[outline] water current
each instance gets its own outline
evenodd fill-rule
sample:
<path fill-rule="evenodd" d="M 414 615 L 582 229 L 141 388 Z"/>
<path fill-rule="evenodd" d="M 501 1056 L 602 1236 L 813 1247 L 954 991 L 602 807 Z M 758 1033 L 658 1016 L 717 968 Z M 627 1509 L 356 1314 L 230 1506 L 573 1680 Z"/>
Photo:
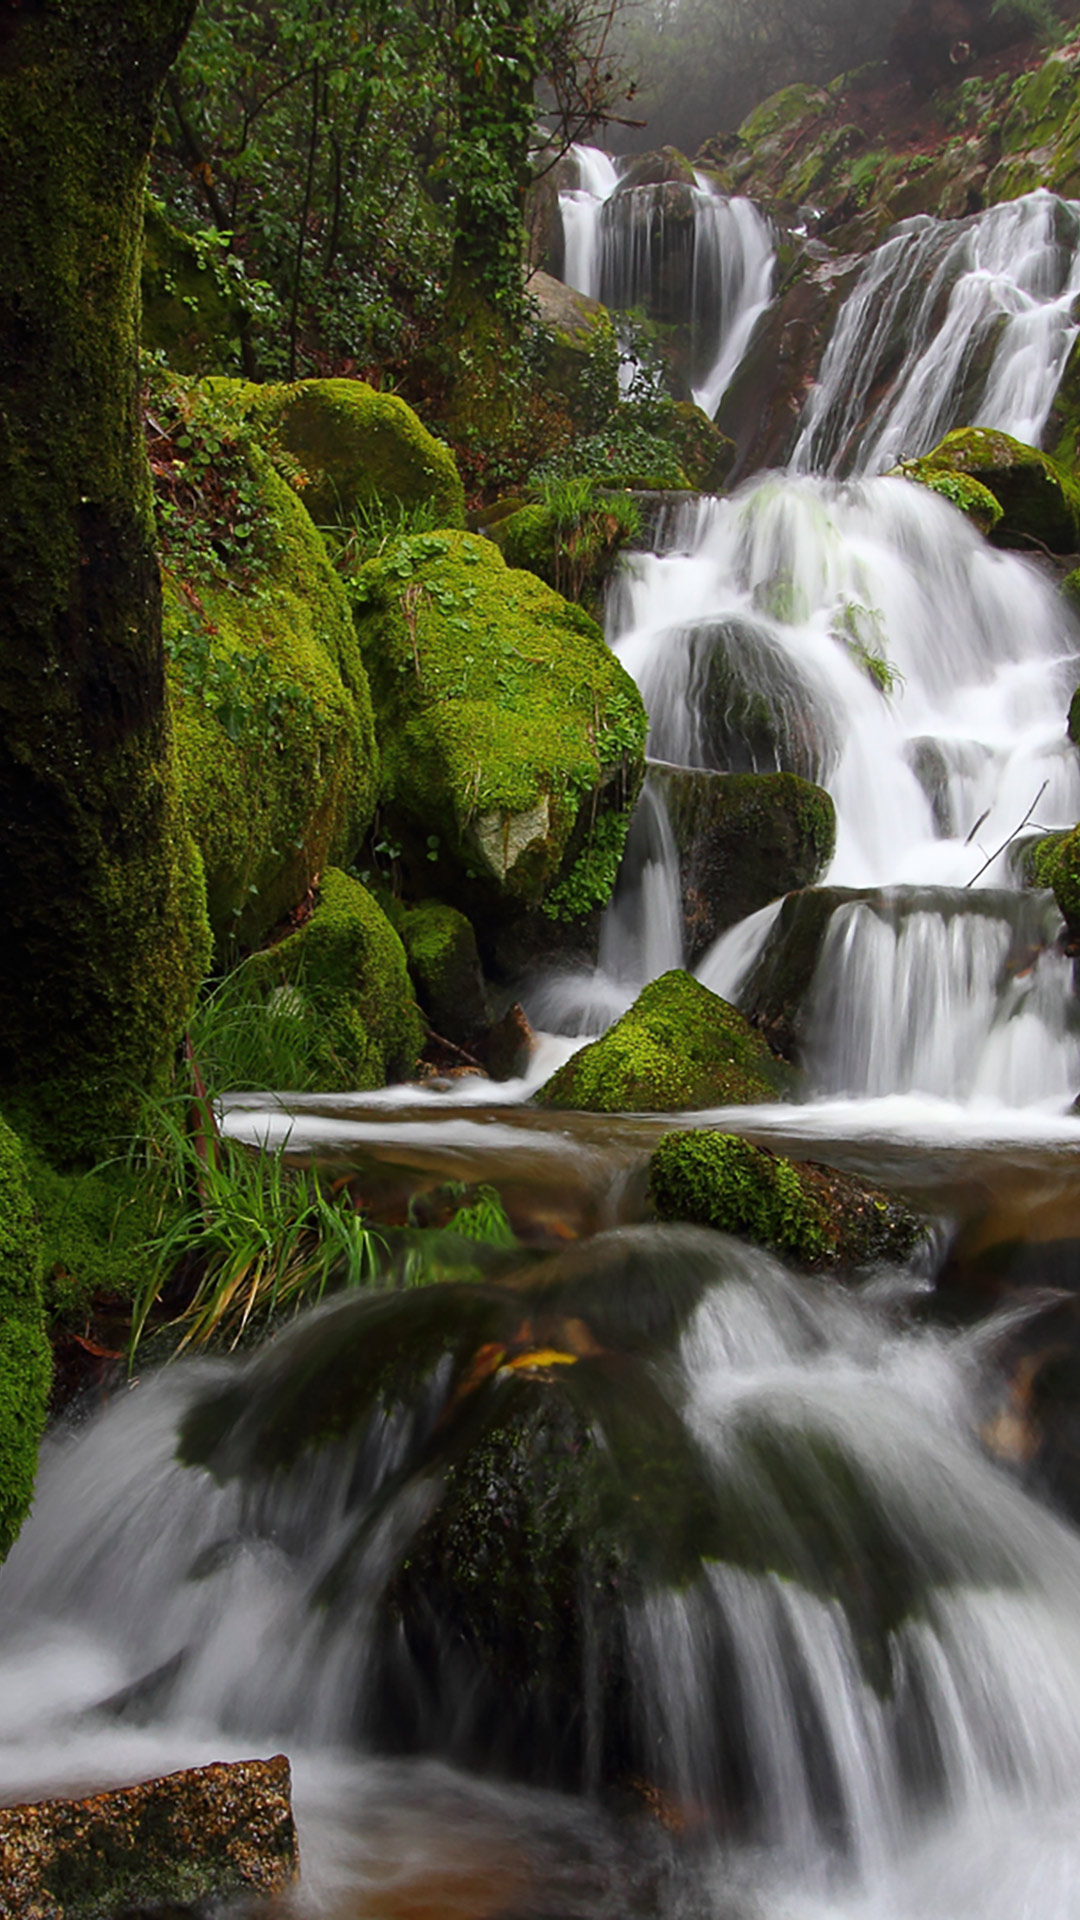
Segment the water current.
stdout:
<path fill-rule="evenodd" d="M 387 1335 L 380 1301 L 331 1303 L 254 1357 L 169 1367 L 63 1427 L 46 1446 L 34 1512 L 0 1578 L 0 1797 L 78 1792 L 232 1754 L 286 1750 L 293 1761 L 305 1875 L 282 1911 L 316 1920 L 669 1916 L 683 1920 L 1075 1920 L 1080 1911 L 1080 1543 L 1027 1422 L 1043 1316 L 1068 1315 L 1080 1229 L 1080 1029 L 1053 896 L 1021 888 L 1017 840 L 1080 817 L 1080 772 L 1063 730 L 1080 638 L 1053 585 L 1032 560 L 990 548 L 945 501 L 881 470 L 964 414 L 1037 439 L 1071 338 L 1078 210 L 1040 194 L 969 221 L 905 223 L 873 256 L 839 317 L 790 473 L 757 476 L 730 499 L 693 502 L 669 517 L 655 551 L 632 556 L 610 600 L 609 637 L 647 702 L 652 765 L 594 971 L 540 975 L 523 988 L 542 1038 L 525 1080 L 372 1096 L 234 1099 L 226 1124 L 399 1193 L 432 1179 L 491 1179 L 539 1246 L 506 1287 L 468 1293 L 472 1348 L 437 1317 L 453 1291 L 394 1296 L 416 1364 L 408 1396 L 366 1388 Z M 802 1100 L 723 1114 L 724 1127 L 880 1180 L 921 1203 L 934 1226 L 911 1266 L 846 1285 L 803 1277 L 725 1237 L 644 1225 L 646 1156 L 679 1116 L 554 1116 L 527 1103 L 552 1068 L 690 951 L 664 783 L 671 771 L 797 771 L 829 788 L 839 827 L 818 957 L 805 988 Z M 523 1423 L 557 1404 L 607 1492 L 595 1540 L 581 1547 L 546 1669 L 519 1686 L 499 1666 L 516 1623 L 476 1626 L 457 1533 L 438 1524 L 465 1471 L 453 1435 L 510 1405 Z M 698 182 L 690 279 L 705 402 L 715 406 L 772 286 L 764 220 Z M 658 210 L 617 217 L 617 167 L 584 149 L 577 190 L 564 196 L 567 277 L 584 291 L 643 299 L 640 234 Z M 694 964 L 713 990 L 748 1001 L 805 907 L 776 901 L 720 934 Z M 515 1546 L 503 1582 L 543 1619 L 550 1572 Z M 302 1442 L 345 1381 L 349 1413 L 321 1451 Z M 473 1526 L 497 1557 L 501 1520 L 489 1492 Z M 883 401 L 878 335 L 906 343 Z M 462 1605 L 494 1664 L 469 1663 Z M 598 1543 L 616 1539 L 618 1580 Z"/>

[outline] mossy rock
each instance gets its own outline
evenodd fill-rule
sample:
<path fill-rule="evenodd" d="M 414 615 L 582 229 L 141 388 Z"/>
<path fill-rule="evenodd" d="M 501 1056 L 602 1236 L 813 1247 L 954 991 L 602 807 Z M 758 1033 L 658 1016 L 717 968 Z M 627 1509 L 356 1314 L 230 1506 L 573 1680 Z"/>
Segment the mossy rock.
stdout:
<path fill-rule="evenodd" d="M 252 957 L 247 966 L 252 985 L 261 990 L 277 1017 L 288 1018 L 294 1009 L 310 1034 L 310 1069 L 313 1080 L 322 1090 L 371 1090 L 412 1074 L 424 1040 L 424 1027 L 416 1006 L 402 942 L 369 893 L 357 880 L 331 866 L 322 877 L 318 900 L 308 921 L 272 948 Z"/>
<path fill-rule="evenodd" d="M 1080 936 L 1080 825 L 1067 833 L 1048 836 L 1039 842 L 1030 857 L 1029 866 L 1034 885 L 1052 888 L 1059 908 L 1072 937 Z"/>
<path fill-rule="evenodd" d="M 905 472 L 929 485 L 931 475 L 966 476 L 988 490 L 1003 510 L 992 531 L 995 544 L 1011 547 L 1044 546 L 1055 552 L 1073 553 L 1080 544 L 1080 485 L 1048 455 L 996 430 L 969 427 L 952 430 L 924 459 L 906 465 Z"/>
<path fill-rule="evenodd" d="M 153 1261 L 147 1249 L 163 1224 L 160 1200 L 143 1176 L 121 1160 L 79 1174 L 58 1171 L 35 1150 L 27 1148 L 26 1159 L 29 1186 L 40 1228 L 43 1302 L 51 1324 L 61 1320 L 81 1326 L 97 1297 L 108 1296 L 130 1301 L 142 1281 L 149 1279 Z"/>
<path fill-rule="evenodd" d="M 642 520 L 632 494 L 589 488 L 589 496 L 569 522 L 547 503 L 531 503 L 485 527 L 511 568 L 525 568 L 593 614 L 602 615 L 605 589 L 623 549 L 641 540 Z"/>
<path fill-rule="evenodd" d="M 347 599 L 311 519 L 290 488 L 256 447 L 245 451 L 250 483 L 258 492 L 261 528 L 258 553 L 195 585 L 166 571 L 164 578 L 165 643 L 179 768 L 189 824 L 202 857 L 209 917 L 219 953 L 253 945 L 301 900 L 330 860 L 347 860 L 359 847 L 374 810 L 378 762 L 370 697 Z"/>
<path fill-rule="evenodd" d="M 823 89 L 804 83 L 794 83 L 771 95 L 751 111 L 738 130 L 739 141 L 752 149 L 787 135 L 809 120 L 816 120 L 830 109 L 829 95 Z"/>
<path fill-rule="evenodd" d="M 204 243 L 178 227 L 153 195 L 146 195 L 141 270 L 141 336 L 143 348 L 163 355 L 171 368 L 188 375 L 224 374 L 240 362 L 241 344 L 248 324 L 248 309 L 241 295 L 242 278 L 231 271 L 219 243 L 208 238 Z"/>
<path fill-rule="evenodd" d="M 528 572 L 508 569 L 492 542 L 463 532 L 404 538 L 360 572 L 353 590 L 359 639 L 370 680 L 382 750 L 382 820 L 397 836 L 416 893 L 454 893 L 478 926 L 485 914 L 543 904 L 553 917 L 581 918 L 609 898 L 642 773 L 646 719 L 638 691 L 591 619 Z"/>
<path fill-rule="evenodd" d="M 705 1130 L 669 1135 L 654 1152 L 649 1165 L 650 1193 L 659 1220 L 689 1222 L 736 1235 L 811 1270 L 906 1260 L 925 1233 L 925 1223 L 892 1196 L 819 1164 L 792 1161 L 734 1135 Z"/>
<path fill-rule="evenodd" d="M 637 189 L 670 184 L 696 185 L 693 164 L 675 147 L 667 145 L 660 149 L 644 153 L 633 159 L 619 178 L 615 193 L 619 196 Z"/>
<path fill-rule="evenodd" d="M 302 498 L 317 526 L 348 527 L 356 511 L 381 505 L 430 506 L 438 524 L 457 528 L 464 524 L 464 489 L 451 451 L 425 428 L 413 410 L 398 396 L 383 393 L 356 379 L 329 379 L 245 388 L 244 401 L 256 426 L 273 433 L 307 476 Z"/>
<path fill-rule="evenodd" d="M 604 406 L 604 394 L 595 392 L 599 347 L 609 365 L 606 388 L 606 405 L 613 409 L 619 401 L 617 352 L 608 308 L 544 272 L 536 272 L 529 279 L 528 291 L 537 304 L 540 325 L 547 340 L 547 357 L 543 384 L 574 413 Z"/>
<path fill-rule="evenodd" d="M 474 931 L 469 920 L 457 908 L 432 900 L 404 912 L 397 923 L 419 1002 L 437 1033 L 455 1043 L 467 1043 L 486 1027 L 490 1016 Z"/>
<path fill-rule="evenodd" d="M 897 474 L 929 489 L 946 499 L 967 517 L 985 535 L 989 536 L 1003 519 L 1003 509 L 999 501 L 986 485 L 966 473 L 959 473 L 932 466 L 926 461 L 904 462 L 895 470 Z"/>
<path fill-rule="evenodd" d="M 679 401 L 674 404 L 670 423 L 665 432 L 691 487 L 704 492 L 721 492 L 729 477 L 736 458 L 736 445 L 700 407 L 689 401 Z"/>
<path fill-rule="evenodd" d="M 540 1106 L 598 1112 L 668 1111 L 773 1102 L 792 1092 L 794 1077 L 737 1010 L 686 973 L 675 969 L 647 985 L 630 1010 L 599 1039 L 579 1051 L 549 1079 L 536 1097 Z"/>
<path fill-rule="evenodd" d="M 724 930 L 782 896 L 816 883 L 835 851 L 836 822 L 834 805 L 826 790 L 792 774 L 718 774 L 658 765 L 650 768 L 649 781 L 663 797 L 678 854 L 682 911 L 688 961 L 691 966 Z"/>
<path fill-rule="evenodd" d="M 38 1444 L 44 1426 L 51 1375 L 51 1357 L 45 1333 L 40 1290 L 41 1242 L 20 1141 L 4 1121 L 0 1119 L 0 1560 L 6 1555 L 29 1508 L 35 1479 Z"/>

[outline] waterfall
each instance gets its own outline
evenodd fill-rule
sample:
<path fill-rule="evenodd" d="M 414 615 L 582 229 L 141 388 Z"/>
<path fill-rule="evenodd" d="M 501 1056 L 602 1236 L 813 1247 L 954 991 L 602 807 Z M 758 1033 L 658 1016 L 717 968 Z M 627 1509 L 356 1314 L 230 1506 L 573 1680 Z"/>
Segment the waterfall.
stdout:
<path fill-rule="evenodd" d="M 792 463 L 798 472 L 884 471 L 899 460 L 927 453 L 951 427 L 970 424 L 999 429 L 1038 446 L 1078 326 L 1073 309 L 1080 286 L 1080 206 L 1040 190 L 961 221 L 939 221 L 923 214 L 905 222 L 870 256 L 838 319 L 805 412 Z"/>
<path fill-rule="evenodd" d="M 596 149 L 575 146 L 580 185 L 559 195 L 565 246 L 564 277 L 568 285 L 615 310 L 642 309 L 649 317 L 678 322 L 689 334 L 689 376 L 695 402 L 713 415 L 745 352 L 757 320 L 771 301 L 775 251 L 770 227 L 750 201 L 718 195 L 704 174 L 696 174 L 694 184 L 673 182 L 623 188 L 614 163 Z"/>

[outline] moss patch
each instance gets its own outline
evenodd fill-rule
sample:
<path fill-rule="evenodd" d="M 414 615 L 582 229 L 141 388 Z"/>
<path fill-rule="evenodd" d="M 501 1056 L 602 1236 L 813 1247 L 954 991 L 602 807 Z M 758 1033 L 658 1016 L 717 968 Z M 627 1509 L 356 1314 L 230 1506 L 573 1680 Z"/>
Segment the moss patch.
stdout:
<path fill-rule="evenodd" d="M 930 464 L 929 459 L 903 463 L 895 472 L 943 496 L 964 513 L 983 534 L 989 535 L 1003 518 L 1003 507 L 987 485 L 967 474 L 946 470 Z"/>
<path fill-rule="evenodd" d="M 440 523 L 456 528 L 464 524 L 464 490 L 450 449 L 428 432 L 412 409 L 397 396 L 382 393 L 357 380 L 334 379 L 244 388 L 244 399 L 257 426 L 273 432 L 307 475 L 304 501 L 317 525 L 347 525 L 356 508 L 378 503 L 431 504 Z"/>
<path fill-rule="evenodd" d="M 29 1508 L 35 1475 L 38 1443 L 44 1424 L 52 1368 L 44 1327 L 39 1286 L 41 1243 L 20 1142 L 8 1126 L 0 1119 L 0 1560 L 6 1555 Z"/>
<path fill-rule="evenodd" d="M 488 1010 L 475 935 L 468 919 L 453 907 L 432 900 L 401 914 L 398 928 L 420 1003 L 437 1033 L 457 1043 L 472 1037 L 488 1023 Z"/>
<path fill-rule="evenodd" d="M 791 1091 L 795 1079 L 790 1068 L 778 1060 L 738 1011 L 686 973 L 675 970 L 648 984 L 632 1007 L 603 1037 L 578 1052 L 544 1085 L 536 1099 L 543 1106 L 600 1112 L 680 1110 L 775 1101 Z"/>
<path fill-rule="evenodd" d="M 650 1161 L 650 1190 L 656 1214 L 661 1220 L 690 1222 L 730 1233 L 812 1269 L 906 1259 L 924 1232 L 924 1224 L 895 1198 L 817 1164 L 794 1162 L 733 1135 L 707 1131 L 670 1135 L 658 1148 Z"/>
<path fill-rule="evenodd" d="M 383 813 L 412 854 L 418 892 L 474 881 L 484 897 L 537 905 L 558 882 L 571 887 L 574 911 L 606 900 L 616 869 L 609 850 L 594 873 L 589 856 L 605 834 L 621 847 L 642 775 L 646 721 L 637 688 L 606 646 L 595 622 L 527 572 L 509 570 L 490 541 L 450 532 L 406 538 L 361 570 L 354 587 L 357 629 L 372 689 L 382 749 Z"/>
<path fill-rule="evenodd" d="M 927 456 L 904 467 L 908 476 L 932 485 L 962 479 L 978 482 L 1002 508 L 993 528 L 995 543 L 1006 546 L 1044 545 L 1055 552 L 1074 552 L 1080 542 L 1080 485 L 1048 455 L 996 430 L 968 427 L 950 432 Z"/>
<path fill-rule="evenodd" d="M 314 1083 L 325 1090 L 370 1090 L 411 1074 L 423 1044 L 424 1028 L 415 1004 L 402 943 L 370 894 L 358 881 L 332 867 L 323 876 L 318 903 L 306 924 L 248 964 L 252 981 L 269 998 L 276 995 L 280 1016 L 288 1018 L 290 993 L 297 996 L 318 1015 L 313 1027 L 311 1071 Z"/>

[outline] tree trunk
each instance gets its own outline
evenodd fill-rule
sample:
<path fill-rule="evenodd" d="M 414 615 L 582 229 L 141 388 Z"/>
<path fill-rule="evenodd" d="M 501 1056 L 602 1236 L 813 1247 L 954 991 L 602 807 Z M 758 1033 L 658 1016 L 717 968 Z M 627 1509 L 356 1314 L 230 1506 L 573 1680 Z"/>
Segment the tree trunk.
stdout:
<path fill-rule="evenodd" d="M 0 915 L 0 1102 L 61 1154 L 92 1152 L 130 1120 L 139 1092 L 167 1065 L 205 959 L 205 913 L 196 861 L 177 800 L 164 680 L 159 579 L 138 393 L 138 291 L 144 178 L 162 82 L 190 23 L 197 0 L 9 0 L 0 18 Z"/>

